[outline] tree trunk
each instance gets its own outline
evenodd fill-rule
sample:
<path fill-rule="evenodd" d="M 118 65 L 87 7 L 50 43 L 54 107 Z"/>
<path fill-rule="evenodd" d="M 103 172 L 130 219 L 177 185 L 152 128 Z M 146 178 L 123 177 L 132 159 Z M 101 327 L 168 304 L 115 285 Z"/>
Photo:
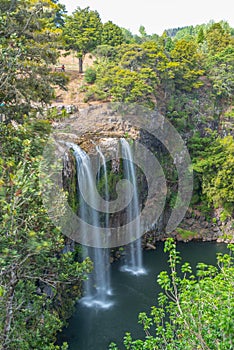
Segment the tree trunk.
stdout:
<path fill-rule="evenodd" d="M 79 57 L 79 73 L 83 73 L 83 57 Z"/>
<path fill-rule="evenodd" d="M 2 340 L 3 348 L 0 349 L 4 349 L 6 344 L 8 343 L 10 330 L 11 330 L 11 323 L 14 315 L 13 314 L 13 306 L 15 289 L 17 282 L 18 282 L 16 274 L 14 270 L 11 271 L 11 276 L 9 289 L 8 298 L 6 302 L 6 308 L 5 323 L 2 336 Z"/>

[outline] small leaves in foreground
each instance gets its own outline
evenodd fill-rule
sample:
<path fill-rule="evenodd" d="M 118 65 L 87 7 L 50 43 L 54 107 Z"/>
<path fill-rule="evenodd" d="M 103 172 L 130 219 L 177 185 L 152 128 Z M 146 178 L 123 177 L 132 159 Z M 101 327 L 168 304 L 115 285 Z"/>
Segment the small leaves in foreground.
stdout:
<path fill-rule="evenodd" d="M 126 333 L 124 340 L 125 349 L 134 350 L 160 350 L 164 349 L 171 350 L 217 349 L 230 350 L 234 348 L 234 262 L 233 254 L 234 250 L 234 245 L 229 244 L 230 254 L 218 254 L 217 259 L 218 268 L 214 266 L 208 265 L 201 263 L 197 265 L 196 280 L 193 276 L 191 266 L 187 263 L 183 264 L 180 270 L 183 273 L 177 273 L 176 269 L 179 263 L 179 258 L 175 243 L 172 239 L 168 239 L 165 244 L 165 251 L 169 253 L 170 275 L 166 272 L 161 272 L 158 278 L 158 281 L 165 293 L 160 293 L 158 299 L 158 307 L 153 306 L 149 316 L 144 313 L 140 313 L 139 317 L 139 321 L 143 326 L 146 335 L 145 339 L 132 339 L 131 333 Z M 109 348 L 113 350 L 119 349 L 113 342 Z"/>

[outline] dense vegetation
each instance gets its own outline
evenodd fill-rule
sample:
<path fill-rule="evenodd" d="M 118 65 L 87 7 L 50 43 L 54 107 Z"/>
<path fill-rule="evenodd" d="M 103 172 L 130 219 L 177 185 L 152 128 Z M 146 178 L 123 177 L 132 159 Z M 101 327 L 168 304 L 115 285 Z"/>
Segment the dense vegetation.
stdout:
<path fill-rule="evenodd" d="M 172 238 L 165 243 L 164 251 L 169 253 L 169 259 L 170 273 L 164 272 L 160 273 L 157 280 L 163 291 L 158 297 L 158 307 L 152 306 L 150 317 L 143 313 L 139 313 L 139 323 L 143 325 L 146 336 L 144 340 L 133 340 L 130 333 L 127 333 L 124 339 L 125 349 L 132 350 L 143 349 L 154 350 L 169 349 L 173 350 L 192 349 L 216 349 L 229 350 L 233 349 L 234 343 L 234 337 L 233 332 L 234 326 L 233 322 L 234 314 L 234 291 L 233 287 L 234 267 L 233 255 L 234 247 L 230 245 L 230 254 L 219 254 L 217 258 L 217 267 L 200 263 L 197 266 L 196 274 L 194 275 L 190 265 L 186 263 L 179 267 L 180 258 Z M 116 345 L 112 343 L 110 349 L 115 350 L 119 349 Z"/>
<path fill-rule="evenodd" d="M 85 101 L 113 101 L 143 104 L 150 108 L 158 110 L 168 117 L 186 141 L 193 160 L 195 173 L 195 191 L 193 199 L 193 204 L 203 203 L 203 208 L 207 211 L 213 207 L 223 206 L 227 215 L 233 215 L 233 175 L 234 171 L 233 162 L 234 156 L 233 149 L 234 145 L 233 136 L 233 111 L 232 107 L 234 88 L 234 46 L 233 29 L 225 22 L 215 23 L 193 27 L 188 27 L 176 30 L 173 36 L 170 31 L 165 31 L 161 37 L 146 34 L 144 27 L 140 27 L 140 36 L 134 36 L 129 33 L 123 44 L 113 43 L 98 46 L 94 52 L 97 58 L 93 68 L 87 70 L 85 77 L 86 83 L 82 88 L 85 93 Z"/>
<path fill-rule="evenodd" d="M 58 56 L 57 41 L 61 31 L 55 26 L 61 8 L 51 1 L 2 1 L 0 11 L 0 53 L 0 86 L 1 116 L 4 122 L 0 123 L 0 260 L 1 267 L 0 278 L 0 348 L 5 350 L 10 349 L 58 349 L 55 345 L 56 333 L 62 328 L 64 321 L 70 314 L 75 301 L 81 295 L 81 282 L 92 268 L 89 259 L 79 262 L 79 250 L 71 251 L 64 249 L 67 241 L 58 228 L 53 226 L 43 206 L 39 184 L 39 168 L 44 147 L 51 129 L 50 122 L 40 117 L 36 117 L 36 112 L 42 110 L 45 104 L 50 102 L 54 95 L 53 89 L 55 85 L 63 86 L 67 79 L 64 75 L 52 72 L 50 65 L 55 63 Z"/>
<path fill-rule="evenodd" d="M 2 0 L 0 10 L 0 49 L 1 53 L 0 60 L 0 95 L 1 107 L 1 114 L 3 113 L 6 119 L 22 119 L 23 114 L 31 112 L 33 106 L 38 109 L 51 101 L 54 96 L 54 92 L 53 87 L 58 86 L 64 88 L 67 80 L 65 76 L 51 71 L 51 65 L 55 64 L 58 57 L 58 42 L 62 31 L 55 26 L 56 16 L 60 11 L 60 7 L 55 4 L 54 1 L 14 1 Z"/>
<path fill-rule="evenodd" d="M 0 229 L 1 239 L 0 310 L 0 343 L 2 349 L 54 349 L 55 333 L 63 326 L 62 320 L 69 316 L 76 297 L 80 295 L 80 286 L 82 280 L 91 267 L 88 260 L 80 263 L 76 261 L 76 255 L 80 252 L 63 252 L 66 241 L 60 230 L 53 226 L 42 204 L 41 191 L 39 184 L 39 166 L 41 159 L 41 154 L 50 130 L 50 124 L 44 120 L 26 121 L 22 124 L 15 126 L 11 124 L 5 126 L 1 124 L 0 147 L 1 153 L 0 162 L 1 166 L 0 175 L 0 200 L 1 212 L 0 216 L 1 224 Z"/>
<path fill-rule="evenodd" d="M 70 314 L 75 301 L 81 294 L 81 283 L 91 269 L 91 262 L 80 258 L 79 248 L 69 252 L 64 249 L 67 242 L 59 230 L 52 225 L 42 204 L 39 182 L 39 167 L 44 147 L 51 129 L 51 116 L 45 109 L 53 100 L 56 87 L 66 89 L 67 75 L 53 70 L 62 49 L 75 51 L 79 62 L 79 69 L 82 73 L 84 55 L 91 52 L 97 58 L 94 66 L 85 72 L 83 90 L 86 102 L 103 101 L 135 102 L 157 109 L 166 115 L 181 133 L 188 145 L 196 171 L 193 204 L 207 208 L 222 207 L 225 218 L 233 215 L 234 193 L 233 175 L 234 171 L 233 111 L 234 69 L 234 48 L 233 29 L 225 22 L 165 31 L 162 36 L 147 34 L 143 25 L 139 30 L 139 35 L 135 35 L 109 21 L 103 24 L 97 11 L 78 8 L 70 17 L 64 14 L 64 7 L 55 0 L 20 0 L 16 1 L 2 0 L 0 7 L 0 249 L 1 253 L 0 292 L 0 348 L 5 350 L 18 349 L 58 349 L 55 343 L 56 335 Z M 210 348 L 231 349 L 233 345 L 232 319 L 233 261 L 229 256 L 219 257 L 220 269 L 199 265 L 198 282 L 191 274 L 187 263 L 183 268 L 183 279 L 176 274 L 177 255 L 173 244 L 170 240 L 165 247 L 170 254 L 171 277 L 162 272 L 158 280 L 165 292 L 159 299 L 161 308 L 152 308 L 152 320 L 142 313 L 140 317 L 148 339 L 133 341 L 128 334 L 125 341 L 126 349 L 179 349 Z M 163 322 L 165 311 L 170 314 L 170 321 Z M 153 322 L 156 326 L 156 333 L 152 336 L 150 328 Z"/>

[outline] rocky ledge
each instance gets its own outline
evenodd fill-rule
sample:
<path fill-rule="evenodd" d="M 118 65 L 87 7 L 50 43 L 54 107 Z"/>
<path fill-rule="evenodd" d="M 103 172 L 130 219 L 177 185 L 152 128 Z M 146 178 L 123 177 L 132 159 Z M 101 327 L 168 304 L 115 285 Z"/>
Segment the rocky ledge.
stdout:
<path fill-rule="evenodd" d="M 214 211 L 212 217 L 207 218 L 200 211 L 196 210 L 189 209 L 186 214 L 185 218 L 177 229 L 170 234 L 167 234 L 162 231 L 158 232 L 154 230 L 145 234 L 143 237 L 143 247 L 148 250 L 155 246 L 157 241 L 165 241 L 169 237 L 174 237 L 178 241 L 184 242 L 195 241 L 201 241 L 206 242 L 215 241 L 218 243 L 234 243 L 234 219 L 230 217 L 220 220 L 222 209 L 218 209 Z"/>

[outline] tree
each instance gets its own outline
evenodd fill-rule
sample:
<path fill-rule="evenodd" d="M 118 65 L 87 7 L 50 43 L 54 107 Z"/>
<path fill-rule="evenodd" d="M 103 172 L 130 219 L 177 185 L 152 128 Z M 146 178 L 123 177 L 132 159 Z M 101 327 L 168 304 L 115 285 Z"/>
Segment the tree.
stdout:
<path fill-rule="evenodd" d="M 121 28 L 117 26 L 117 25 L 110 21 L 104 23 L 102 31 L 101 40 L 101 44 L 103 45 L 116 46 L 121 45 L 124 41 L 124 37 Z"/>
<path fill-rule="evenodd" d="M 222 99 L 225 100 L 231 104 L 233 100 L 234 86 L 233 73 L 234 75 L 234 45 L 229 45 L 224 49 L 209 57 L 207 61 L 208 75 L 212 83 L 214 93 L 216 96 L 219 104 Z"/>
<path fill-rule="evenodd" d="M 92 11 L 88 8 L 82 9 L 78 7 L 71 16 L 67 16 L 65 19 L 65 24 L 63 30 L 63 35 L 66 49 L 75 51 L 79 60 L 79 72 L 82 73 L 83 71 L 83 60 L 85 55 L 95 49 L 101 42 L 102 25 L 100 17 L 97 11 Z"/>
<path fill-rule="evenodd" d="M 109 92 L 111 97 L 113 101 L 117 101 L 130 103 L 134 103 L 134 102 L 143 104 L 149 107 L 154 107 L 154 104 L 152 100 L 154 90 L 157 80 L 156 74 L 149 68 L 143 68 L 137 72 L 132 71 L 118 67 L 114 67 L 110 72 L 110 87 Z M 113 77 L 112 83 L 111 80 L 111 76 Z"/>
<path fill-rule="evenodd" d="M 54 227 L 42 204 L 41 195 L 41 189 L 39 185 L 39 167 L 42 159 L 41 155 L 50 131 L 50 122 L 42 120 L 27 120 L 23 125 L 15 124 L 1 125 L 0 144 L 0 246 L 0 348 L 5 350 L 18 349 L 42 349 L 49 350 L 60 348 L 54 345 L 56 334 L 64 324 L 64 318 L 69 317 L 75 301 L 81 292 L 81 282 L 91 267 L 89 259 L 82 262 L 76 262 L 76 252 L 63 253 L 64 246 L 67 242 L 58 228 Z"/>
<path fill-rule="evenodd" d="M 156 74 L 149 68 L 142 68 L 137 72 L 122 68 L 117 65 L 110 64 L 105 62 L 101 67 L 100 64 L 97 70 L 97 77 L 95 85 L 87 88 L 86 101 L 95 100 L 95 99 L 108 100 L 119 102 L 134 102 L 142 104 L 152 108 L 154 106 L 153 95 L 157 81 Z"/>
<path fill-rule="evenodd" d="M 152 41 L 147 41 L 141 44 L 122 45 L 119 51 L 119 65 L 124 68 L 130 69 L 132 71 L 139 71 L 143 68 L 152 70 L 157 78 L 157 89 L 155 84 L 152 94 L 157 97 L 160 93 L 159 87 L 164 90 L 165 96 L 167 92 L 171 85 L 171 80 L 174 79 L 174 71 L 176 66 L 177 68 L 179 64 L 176 62 L 171 62 L 167 52 L 165 52 L 165 48 L 159 43 Z"/>
<path fill-rule="evenodd" d="M 194 161 L 194 168 L 196 172 L 202 175 L 202 187 L 203 193 L 210 204 L 214 206 L 222 206 L 229 209 L 232 214 L 234 201 L 234 185 L 233 181 L 234 165 L 234 141 L 232 136 L 227 136 L 223 138 L 217 138 L 206 147 Z"/>
<path fill-rule="evenodd" d="M 58 10 L 56 11 L 55 18 L 55 25 L 58 27 L 60 27 L 64 25 L 64 14 L 67 12 L 66 9 L 65 5 L 59 3 L 59 0 L 52 0 L 52 2 L 56 4 L 58 6 Z"/>
<path fill-rule="evenodd" d="M 51 65 L 55 64 L 58 57 L 57 42 L 60 37 L 61 31 L 55 25 L 55 16 L 59 8 L 56 4 L 49 0 L 43 2 L 39 1 L 28 0 L 10 1 L 6 0 L 1 3 L 0 14 L 1 19 L 0 24 L 0 103 L 4 103 L 5 107 L 3 111 L 7 119 L 16 118 L 22 118 L 24 114 L 28 114 L 32 107 L 39 108 L 51 101 L 54 96 L 54 87 L 59 86 L 64 89 L 67 80 L 63 74 L 52 72 Z"/>
<path fill-rule="evenodd" d="M 201 27 L 198 33 L 197 40 L 198 43 L 201 44 L 204 42 L 205 38 L 205 36 L 203 28 Z"/>
<path fill-rule="evenodd" d="M 212 55 L 226 48 L 231 42 L 231 35 L 222 27 L 221 23 L 214 23 L 207 31 L 206 35 L 206 39 L 209 52 Z"/>
<path fill-rule="evenodd" d="M 145 28 L 142 24 L 139 28 L 139 32 L 141 36 L 142 37 L 146 37 L 147 35 L 147 33 Z"/>
<path fill-rule="evenodd" d="M 165 30 L 162 35 L 159 39 L 159 43 L 165 51 L 165 52 L 169 52 L 168 53 L 174 48 L 174 44 L 171 38 L 171 36 L 170 38 Z"/>
<path fill-rule="evenodd" d="M 175 43 L 175 47 L 170 53 L 172 62 L 178 64 L 174 66 L 174 75 L 175 83 L 176 87 L 182 90 L 189 91 L 195 88 L 198 88 L 203 85 L 199 78 L 205 72 L 201 67 L 201 56 L 198 52 L 197 42 L 193 41 L 188 41 L 185 39 L 180 39 Z"/>
<path fill-rule="evenodd" d="M 118 52 L 118 54 L 117 61 L 122 68 L 131 70 L 132 71 L 137 71 L 142 68 L 144 64 L 143 57 L 144 53 L 140 44 L 126 44 L 121 46 Z"/>
<path fill-rule="evenodd" d="M 190 264 L 184 263 L 181 267 L 180 272 L 178 272 L 178 265 L 180 261 L 180 256 L 176 250 L 176 246 L 172 239 L 168 239 L 165 244 L 164 251 L 169 253 L 169 259 L 170 273 L 165 271 L 161 272 L 157 280 L 163 291 L 158 298 L 159 307 L 153 306 L 149 317 L 145 312 L 139 314 L 139 322 L 143 327 L 146 335 L 144 340 L 140 339 L 133 340 L 131 333 L 126 333 L 124 340 L 125 349 L 137 350 L 141 349 L 150 350 L 173 349 L 171 350 L 216 349 L 232 349 L 234 345 L 233 303 L 234 293 L 233 286 L 234 270 L 233 245 L 229 245 L 230 251 L 230 255 L 226 254 L 218 254 L 217 259 L 218 267 L 201 263 L 197 264 L 197 271 L 194 277 Z M 116 350 L 119 349 L 113 342 L 109 349 Z"/>
<path fill-rule="evenodd" d="M 157 43 L 153 41 L 147 41 L 142 44 L 136 44 L 122 45 L 119 51 L 119 63 L 121 67 L 136 71 L 140 70 L 142 68 L 151 68 L 157 75 L 161 71 L 165 69 L 168 62 L 169 61 L 166 55 Z"/>
<path fill-rule="evenodd" d="M 123 34 L 124 40 L 125 43 L 127 44 L 134 43 L 135 41 L 134 36 L 131 32 L 131 31 L 125 28 L 121 28 Z"/>
<path fill-rule="evenodd" d="M 98 45 L 96 49 L 93 52 L 93 53 L 97 58 L 106 59 L 114 60 L 116 56 L 118 51 L 116 47 L 108 45 Z"/>

